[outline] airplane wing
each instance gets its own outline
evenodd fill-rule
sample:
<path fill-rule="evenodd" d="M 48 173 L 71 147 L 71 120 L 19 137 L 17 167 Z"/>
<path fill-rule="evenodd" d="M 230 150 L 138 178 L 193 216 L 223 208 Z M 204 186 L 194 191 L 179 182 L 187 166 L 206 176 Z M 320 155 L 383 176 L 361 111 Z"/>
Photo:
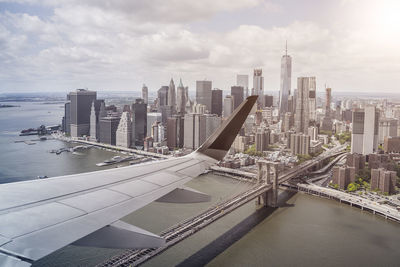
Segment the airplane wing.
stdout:
<path fill-rule="evenodd" d="M 18 182 L 0 185 L 0 266 L 29 266 L 35 261 L 69 244 L 116 248 L 135 248 L 158 247 L 163 245 L 165 241 L 160 237 L 137 227 L 118 220 L 148 204 L 167 195 L 173 194 L 179 189 L 181 198 L 191 194 L 199 199 L 203 197 L 201 193 L 188 190 L 180 189 L 185 183 L 201 174 L 210 166 L 223 158 L 230 147 L 256 100 L 258 96 L 251 96 L 246 99 L 218 129 L 213 133 L 199 149 L 187 156 L 114 169 L 51 178 L 40 180 Z"/>

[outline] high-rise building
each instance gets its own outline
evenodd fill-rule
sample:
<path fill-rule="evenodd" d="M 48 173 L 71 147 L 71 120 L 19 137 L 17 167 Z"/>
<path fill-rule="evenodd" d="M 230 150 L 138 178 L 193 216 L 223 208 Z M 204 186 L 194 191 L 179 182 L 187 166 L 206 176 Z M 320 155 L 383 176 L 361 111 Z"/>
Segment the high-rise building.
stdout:
<path fill-rule="evenodd" d="M 354 167 L 355 168 L 355 172 L 358 173 L 360 169 L 361 170 L 364 169 L 366 161 L 366 156 L 364 155 L 359 154 L 355 153 L 348 153 L 346 157 L 346 165 L 350 167 Z"/>
<path fill-rule="evenodd" d="M 100 118 L 99 122 L 100 126 L 99 128 L 100 132 L 99 137 L 99 142 L 112 145 L 116 145 L 116 134 L 118 127 L 120 119 L 119 117 L 115 116 L 106 116 L 108 117 L 104 117 Z"/>
<path fill-rule="evenodd" d="M 255 145 L 256 151 L 262 152 L 267 150 L 270 142 L 270 130 L 264 127 L 259 127 L 256 132 L 255 139 Z"/>
<path fill-rule="evenodd" d="M 254 69 L 253 82 L 254 95 L 258 95 L 257 103 L 258 107 L 262 108 L 264 105 L 263 101 L 264 99 L 264 79 L 262 76 L 262 69 Z"/>
<path fill-rule="evenodd" d="M 357 153 L 367 155 L 377 151 L 378 147 L 379 116 L 379 113 L 375 106 L 367 106 L 363 109 L 357 109 L 353 110 L 352 125 L 353 127 L 351 137 L 351 153 Z"/>
<path fill-rule="evenodd" d="M 157 104 L 158 112 L 161 112 L 161 107 L 169 105 L 168 104 L 168 93 L 169 87 L 167 86 L 162 86 L 157 92 L 157 96 L 158 100 Z"/>
<path fill-rule="evenodd" d="M 152 136 L 152 127 L 155 122 L 161 122 L 162 120 L 162 115 L 163 114 L 154 112 L 151 112 L 147 113 L 147 129 L 146 136 Z"/>
<path fill-rule="evenodd" d="M 232 113 L 234 109 L 234 104 L 233 97 L 229 95 L 228 95 L 224 98 L 223 111 L 223 116 L 226 117 L 230 116 Z"/>
<path fill-rule="evenodd" d="M 205 120 L 206 118 L 205 131 L 205 135 L 206 139 L 213 134 L 216 129 L 221 125 L 222 121 L 221 117 L 219 117 L 215 114 L 206 114 Z"/>
<path fill-rule="evenodd" d="M 273 96 L 271 95 L 265 95 L 264 98 L 264 106 L 267 107 L 273 107 Z"/>
<path fill-rule="evenodd" d="M 331 88 L 326 88 L 325 91 L 326 89 L 325 104 L 325 116 L 326 116 L 330 117 L 331 105 L 332 100 L 331 95 Z"/>
<path fill-rule="evenodd" d="M 338 185 L 340 189 L 347 189 L 347 188 L 349 184 L 354 182 L 355 180 L 355 168 L 353 167 L 334 167 L 332 171 L 333 171 L 333 176 L 332 183 Z"/>
<path fill-rule="evenodd" d="M 318 128 L 315 126 L 310 126 L 308 129 L 308 135 L 309 135 L 311 140 L 313 141 L 318 140 Z"/>
<path fill-rule="evenodd" d="M 148 104 L 148 87 L 144 84 L 143 83 L 142 92 L 142 99 L 143 99 L 145 104 Z"/>
<path fill-rule="evenodd" d="M 196 101 L 198 104 L 202 104 L 205 105 L 207 110 L 211 112 L 212 100 L 212 82 L 210 81 L 196 81 Z"/>
<path fill-rule="evenodd" d="M 238 74 L 237 77 L 236 85 L 238 86 L 242 86 L 244 89 L 244 96 L 246 99 L 249 95 L 248 88 L 249 90 L 249 76 L 247 75 Z"/>
<path fill-rule="evenodd" d="M 97 118 L 95 110 L 95 102 L 92 103 L 90 118 L 90 140 L 93 141 L 97 141 Z"/>
<path fill-rule="evenodd" d="M 186 114 L 184 118 L 184 147 L 190 149 L 197 149 L 206 139 L 206 134 L 205 130 L 206 126 L 206 116 L 203 114 L 198 114 L 192 113 L 190 114 Z"/>
<path fill-rule="evenodd" d="M 135 100 L 135 104 L 134 102 L 131 107 L 132 117 L 132 138 L 131 145 L 134 146 L 143 146 L 145 137 L 146 137 L 147 131 L 147 106 L 144 102 L 144 100 L 139 98 Z"/>
<path fill-rule="evenodd" d="M 316 78 L 314 77 L 308 77 L 308 83 L 309 89 L 308 87 L 309 95 L 309 121 L 313 123 L 314 123 L 317 121 L 316 110 Z"/>
<path fill-rule="evenodd" d="M 292 62 L 292 58 L 287 53 L 287 42 L 286 45 L 285 55 L 282 56 L 281 63 L 280 89 L 279 102 L 279 110 L 281 115 L 279 116 L 283 117 L 286 112 L 289 112 L 288 103 L 288 98 L 290 94 L 291 88 L 291 82 Z"/>
<path fill-rule="evenodd" d="M 167 125 L 167 146 L 171 149 L 177 148 L 181 148 L 183 147 L 184 139 L 184 120 L 183 116 L 175 115 L 170 118 L 168 118 Z"/>
<path fill-rule="evenodd" d="M 379 189 L 382 193 L 386 193 L 391 194 L 395 193 L 395 188 L 396 184 L 397 176 L 395 171 L 388 171 L 382 168 L 378 168 L 380 169 L 371 169 L 371 190 Z"/>
<path fill-rule="evenodd" d="M 122 113 L 121 117 L 116 133 L 116 145 L 119 146 L 128 148 L 131 147 L 132 131 L 132 125 L 131 121 L 130 112 L 126 111 Z"/>
<path fill-rule="evenodd" d="M 235 109 L 242 103 L 244 99 L 243 90 L 244 90 L 242 86 L 232 86 L 231 89 L 231 96 L 233 97 L 234 105 L 234 109 Z"/>
<path fill-rule="evenodd" d="M 222 90 L 214 88 L 216 89 L 212 90 L 212 101 L 211 114 L 215 114 L 219 116 L 222 116 L 222 98 L 223 94 Z"/>
<path fill-rule="evenodd" d="M 400 153 L 400 137 L 393 137 L 387 136 L 389 137 L 385 137 L 384 142 L 383 149 L 385 153 Z"/>
<path fill-rule="evenodd" d="M 306 133 L 309 126 L 310 118 L 310 109 L 309 107 L 310 103 L 309 98 L 310 90 L 310 83 L 312 83 L 312 77 L 299 77 L 297 80 L 297 88 L 296 103 L 295 122 L 295 126 L 296 132 L 301 133 L 299 132 Z"/>
<path fill-rule="evenodd" d="M 70 129 L 71 123 L 71 119 L 70 114 L 71 116 L 70 105 L 71 104 L 70 102 L 66 102 L 64 106 L 64 111 L 63 126 L 63 130 L 65 134 L 70 135 L 71 133 L 71 127 Z"/>
<path fill-rule="evenodd" d="M 177 107 L 176 110 L 179 115 L 184 115 L 185 113 L 185 106 L 187 102 L 186 93 L 185 87 L 183 86 L 182 81 L 180 78 L 180 82 L 177 88 L 177 92 L 176 103 Z"/>
<path fill-rule="evenodd" d="M 176 106 L 176 96 L 175 85 L 173 80 L 172 77 L 168 88 L 168 106 L 170 106 L 173 114 L 174 112 L 175 114 Z"/>
<path fill-rule="evenodd" d="M 391 119 L 383 118 L 379 120 L 379 124 L 378 141 L 380 145 L 383 145 L 385 137 L 397 137 L 398 120 L 396 119 Z"/>
<path fill-rule="evenodd" d="M 293 155 L 299 155 L 297 154 L 304 155 L 308 155 L 310 151 L 310 136 L 303 134 L 291 134 L 290 137 L 290 146 L 289 146 Z"/>
<path fill-rule="evenodd" d="M 70 107 L 70 129 L 72 137 L 79 137 L 84 135 L 88 136 L 90 133 L 90 116 L 92 103 L 96 100 L 97 96 L 97 92 L 83 89 L 78 89 L 75 91 L 69 93 L 69 98 L 71 102 Z"/>

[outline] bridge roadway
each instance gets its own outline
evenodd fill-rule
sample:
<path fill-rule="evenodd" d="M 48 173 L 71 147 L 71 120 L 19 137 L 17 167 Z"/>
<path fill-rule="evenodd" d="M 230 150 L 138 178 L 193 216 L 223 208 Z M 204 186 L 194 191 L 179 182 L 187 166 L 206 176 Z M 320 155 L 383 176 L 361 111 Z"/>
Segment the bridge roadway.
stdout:
<path fill-rule="evenodd" d="M 258 184 L 247 191 L 237 195 L 234 197 L 209 208 L 203 212 L 193 217 L 183 221 L 162 232 L 160 236 L 166 240 L 166 245 L 162 247 L 137 250 L 127 250 L 123 253 L 115 256 L 100 264 L 97 266 L 136 266 L 148 260 L 152 257 L 160 253 L 184 239 L 190 236 L 211 223 L 229 213 L 235 209 L 245 204 L 254 199 L 258 196 L 272 189 L 272 184 L 264 184 Z M 343 152 L 339 150 L 338 151 L 332 150 L 324 153 L 312 160 L 307 161 L 281 174 L 278 178 L 278 183 L 280 184 L 301 175 L 311 168 L 318 165 L 319 162 L 329 158 L 341 155 Z"/>

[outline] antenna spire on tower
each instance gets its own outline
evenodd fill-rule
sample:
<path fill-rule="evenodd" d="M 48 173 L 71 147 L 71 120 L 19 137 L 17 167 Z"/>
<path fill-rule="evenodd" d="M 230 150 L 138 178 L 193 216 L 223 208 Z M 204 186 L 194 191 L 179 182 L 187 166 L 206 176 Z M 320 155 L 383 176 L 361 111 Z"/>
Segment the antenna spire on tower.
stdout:
<path fill-rule="evenodd" d="M 287 57 L 287 41 L 286 39 L 286 42 L 285 53 Z"/>

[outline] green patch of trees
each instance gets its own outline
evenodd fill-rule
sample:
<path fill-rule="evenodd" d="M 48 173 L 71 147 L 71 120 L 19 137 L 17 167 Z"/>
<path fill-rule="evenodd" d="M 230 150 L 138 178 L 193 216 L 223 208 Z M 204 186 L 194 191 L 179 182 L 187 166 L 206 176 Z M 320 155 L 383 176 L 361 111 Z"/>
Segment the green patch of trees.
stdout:
<path fill-rule="evenodd" d="M 255 145 L 255 144 L 251 145 L 244 153 L 249 155 L 252 156 L 259 156 L 259 157 L 263 156 L 263 153 L 261 151 L 257 151 Z"/>

